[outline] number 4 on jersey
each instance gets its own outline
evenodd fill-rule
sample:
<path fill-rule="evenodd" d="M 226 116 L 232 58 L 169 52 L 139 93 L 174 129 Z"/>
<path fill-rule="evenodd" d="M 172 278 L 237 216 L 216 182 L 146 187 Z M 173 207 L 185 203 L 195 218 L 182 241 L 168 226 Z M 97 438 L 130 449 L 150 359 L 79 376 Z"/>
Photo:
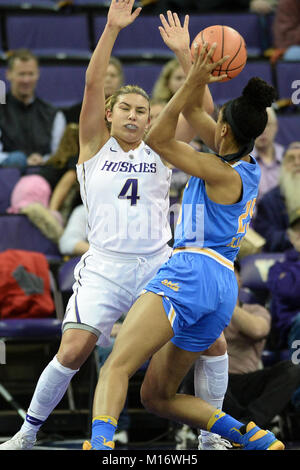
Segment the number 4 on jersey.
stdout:
<path fill-rule="evenodd" d="M 138 180 L 136 179 L 127 179 L 121 191 L 118 196 L 119 199 L 129 199 L 131 202 L 131 206 L 137 204 L 137 200 L 141 198 L 138 195 Z M 126 194 L 130 191 L 131 189 L 131 194 Z"/>

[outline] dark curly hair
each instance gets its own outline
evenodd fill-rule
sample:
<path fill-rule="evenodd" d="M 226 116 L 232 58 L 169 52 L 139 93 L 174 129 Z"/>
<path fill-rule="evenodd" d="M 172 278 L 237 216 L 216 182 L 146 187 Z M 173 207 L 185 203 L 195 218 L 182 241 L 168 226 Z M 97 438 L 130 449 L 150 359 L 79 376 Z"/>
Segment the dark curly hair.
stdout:
<path fill-rule="evenodd" d="M 242 145 L 259 136 L 264 130 L 266 126 L 268 118 L 266 108 L 271 106 L 273 101 L 276 99 L 276 91 L 274 87 L 270 85 L 259 77 L 252 77 L 249 81 L 245 88 L 244 88 L 241 96 L 228 102 L 222 107 L 223 115 L 223 122 L 227 122 L 230 125 L 237 144 Z M 230 113 L 234 126 L 226 116 L 230 112 Z"/>

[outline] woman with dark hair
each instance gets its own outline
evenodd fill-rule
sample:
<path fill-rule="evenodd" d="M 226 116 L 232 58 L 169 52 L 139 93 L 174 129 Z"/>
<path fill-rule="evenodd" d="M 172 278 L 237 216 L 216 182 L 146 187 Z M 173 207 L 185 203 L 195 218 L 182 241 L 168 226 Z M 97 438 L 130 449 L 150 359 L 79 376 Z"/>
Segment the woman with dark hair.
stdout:
<path fill-rule="evenodd" d="M 181 216 L 176 229 L 173 255 L 161 268 L 145 289 L 146 293 L 137 300 L 127 315 L 110 356 L 101 371 L 94 402 L 94 414 L 92 446 L 85 442 L 85 448 L 102 449 L 114 448 L 112 441 L 118 418 L 125 401 L 129 379 L 147 359 L 151 358 L 141 390 L 141 400 L 148 410 L 165 418 L 197 428 L 207 429 L 243 446 L 246 450 L 259 449 L 281 450 L 284 446 L 271 432 L 262 430 L 252 422 L 245 425 L 201 399 L 193 396 L 177 394 L 178 387 L 195 360 L 217 340 L 229 322 L 236 303 L 238 290 L 233 263 L 253 212 L 260 175 L 259 166 L 251 155 L 255 137 L 263 131 L 267 121 L 266 107 L 270 106 L 275 97 L 275 90 L 261 79 L 251 79 L 240 97 L 226 104 L 220 111 L 217 123 L 207 115 L 202 106 L 205 86 L 224 77 L 214 77 L 211 72 L 223 62 L 211 63 L 215 45 L 208 51 L 205 45 L 200 54 L 195 50 L 196 59 L 184 84 L 166 106 L 152 127 L 147 138 L 148 144 L 163 156 L 166 161 L 192 175 L 184 191 Z M 200 153 L 174 138 L 179 115 L 183 110 L 192 117 L 194 125 L 201 124 L 204 143 L 215 150 L 215 154 Z M 195 112 L 188 109 L 194 109 L 196 99 L 199 104 Z"/>

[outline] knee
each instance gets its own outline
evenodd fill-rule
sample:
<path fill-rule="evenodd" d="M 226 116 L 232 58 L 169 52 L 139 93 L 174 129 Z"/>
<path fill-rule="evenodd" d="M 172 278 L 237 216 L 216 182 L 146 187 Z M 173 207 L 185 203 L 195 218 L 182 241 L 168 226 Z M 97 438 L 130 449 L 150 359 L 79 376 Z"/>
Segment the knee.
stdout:
<path fill-rule="evenodd" d="M 156 414 L 159 410 L 159 405 L 160 401 L 159 397 L 155 393 L 152 387 L 147 386 L 145 383 L 143 383 L 140 392 L 140 396 L 141 402 L 145 409 L 150 412 Z"/>
<path fill-rule="evenodd" d="M 224 355 L 227 351 L 227 345 L 224 333 L 222 333 L 218 339 L 204 352 L 205 355 L 216 356 L 220 356 Z"/>
<path fill-rule="evenodd" d="M 79 369 L 82 364 L 82 362 L 80 358 L 76 349 L 71 347 L 66 347 L 68 348 L 60 348 L 57 354 L 57 358 L 61 365 L 70 369 Z"/>

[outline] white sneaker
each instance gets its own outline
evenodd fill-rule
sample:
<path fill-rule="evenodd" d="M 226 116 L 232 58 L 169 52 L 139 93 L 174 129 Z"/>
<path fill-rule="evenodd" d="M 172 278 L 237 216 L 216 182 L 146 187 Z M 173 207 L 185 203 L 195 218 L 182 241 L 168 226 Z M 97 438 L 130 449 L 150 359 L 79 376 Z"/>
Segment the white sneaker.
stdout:
<path fill-rule="evenodd" d="M 199 442 L 198 449 L 201 450 L 226 450 L 233 447 L 230 442 L 223 438 L 219 435 L 214 433 L 210 433 L 209 435 L 205 436 L 205 441 L 200 434 L 198 437 Z"/>
<path fill-rule="evenodd" d="M 193 431 L 189 426 L 185 425 L 184 425 L 176 432 L 175 436 L 176 446 L 176 450 L 182 450 L 192 448 L 194 447 L 193 443 L 197 442 L 197 437 Z"/>
<path fill-rule="evenodd" d="M 29 439 L 27 435 L 19 431 L 9 440 L 1 444 L 0 445 L 0 450 L 27 450 L 31 449 L 34 445 L 36 441 L 36 440 Z"/>

